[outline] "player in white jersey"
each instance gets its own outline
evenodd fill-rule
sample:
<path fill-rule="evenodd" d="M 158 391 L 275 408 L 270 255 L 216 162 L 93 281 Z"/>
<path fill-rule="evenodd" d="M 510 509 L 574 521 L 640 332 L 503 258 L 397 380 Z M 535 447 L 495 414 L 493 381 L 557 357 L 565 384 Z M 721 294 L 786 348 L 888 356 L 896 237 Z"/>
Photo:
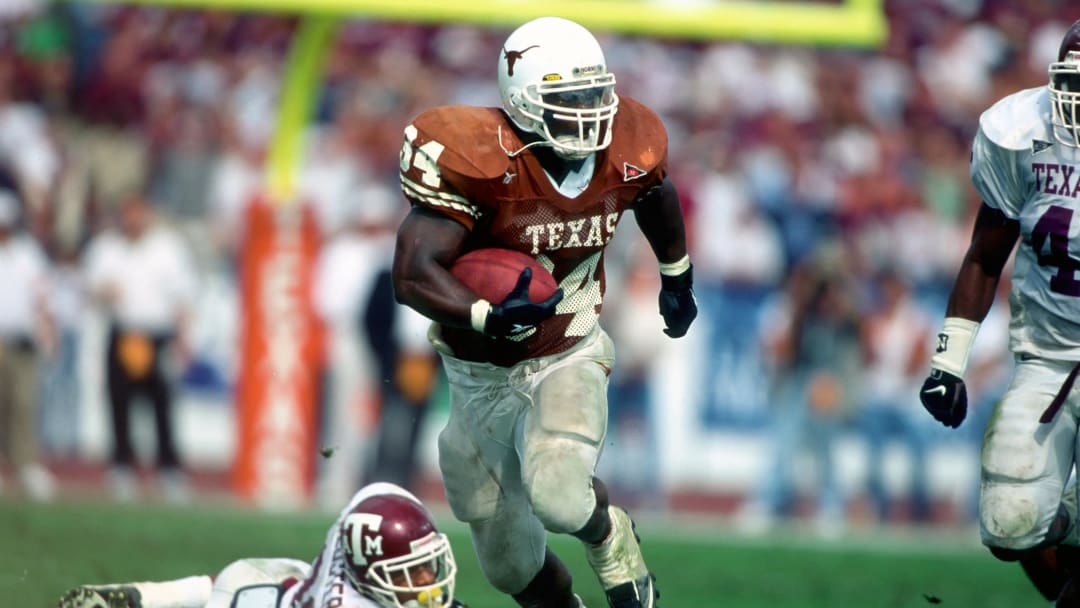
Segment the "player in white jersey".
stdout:
<path fill-rule="evenodd" d="M 1066 578 L 1044 566 L 1071 551 L 1057 547 L 1077 545 L 1076 484 L 1065 486 L 1077 458 L 1080 393 L 1072 390 L 1080 364 L 1080 219 L 1080 165 L 1080 24 L 1079 20 L 1067 30 L 1056 61 L 1050 64 L 1048 86 L 1020 91 L 1003 99 L 981 115 L 973 145 L 970 171 L 973 184 L 983 199 L 975 224 L 971 241 L 952 290 L 929 374 L 919 393 L 925 408 L 944 425 L 958 428 L 967 413 L 967 395 L 963 379 L 971 344 L 994 299 L 996 285 L 1015 245 L 1019 242 L 1012 274 L 1010 344 L 1017 363 L 1011 383 L 988 423 L 983 439 L 979 513 L 982 542 L 1000 559 L 1021 562 L 1040 590 L 1053 601 Z"/>
<path fill-rule="evenodd" d="M 430 513 L 413 494 L 390 483 L 373 483 L 358 491 L 330 528 L 321 554 L 310 564 L 286 558 L 249 558 L 230 563 L 215 577 L 197 576 L 167 581 L 80 586 L 62 597 L 59 608 L 459 608 L 463 605 L 454 598 L 456 565 L 447 537 L 437 531 Z"/>

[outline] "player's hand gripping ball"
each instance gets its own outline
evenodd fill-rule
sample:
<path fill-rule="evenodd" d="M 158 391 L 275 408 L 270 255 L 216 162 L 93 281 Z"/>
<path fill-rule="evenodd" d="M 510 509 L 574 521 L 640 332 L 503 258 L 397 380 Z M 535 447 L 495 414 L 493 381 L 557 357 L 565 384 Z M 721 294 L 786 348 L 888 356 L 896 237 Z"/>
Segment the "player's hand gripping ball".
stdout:
<path fill-rule="evenodd" d="M 450 270 L 452 275 L 482 298 L 494 304 L 501 303 L 515 287 L 523 270 L 529 267 L 532 271 L 532 276 L 528 291 L 529 300 L 540 303 L 550 297 L 558 287 L 552 274 L 536 260 L 530 256 L 515 250 L 496 248 L 484 248 L 467 252 L 456 260 Z"/>
<path fill-rule="evenodd" d="M 457 259 L 450 269 L 452 275 L 482 298 L 492 304 L 484 326 L 484 333 L 491 336 L 500 337 L 517 335 L 530 330 L 538 323 L 552 316 L 558 303 L 564 295 L 551 273 L 532 257 L 514 250 L 494 248 L 486 248 L 468 252 Z"/>

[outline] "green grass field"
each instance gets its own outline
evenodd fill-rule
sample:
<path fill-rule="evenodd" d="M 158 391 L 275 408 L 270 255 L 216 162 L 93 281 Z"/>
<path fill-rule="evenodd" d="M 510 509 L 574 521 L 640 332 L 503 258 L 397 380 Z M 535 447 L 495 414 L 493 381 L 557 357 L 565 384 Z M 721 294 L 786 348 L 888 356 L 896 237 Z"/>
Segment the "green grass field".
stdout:
<path fill-rule="evenodd" d="M 659 581 L 662 608 L 855 607 L 894 608 L 927 606 L 1001 608 L 1046 605 L 1016 565 L 998 563 L 966 533 L 930 531 L 903 534 L 865 531 L 828 543 L 790 531 L 759 538 L 740 537 L 716 525 L 644 519 L 638 521 L 648 561 Z M 277 556 L 313 559 L 336 513 L 272 514 L 225 506 L 169 508 L 158 505 L 126 506 L 98 503 L 38 505 L 0 500 L 0 606 L 11 608 L 52 607 L 64 590 L 82 583 L 175 578 L 198 573 L 213 573 L 232 560 L 242 557 Z M 512 608 L 513 602 L 491 590 L 481 578 L 465 529 L 440 512 L 438 519 L 453 541 L 459 565 L 458 595 L 473 608 Z M 604 608 L 603 597 L 575 540 L 553 536 L 552 545 L 573 569 L 577 588 L 590 608 Z"/>

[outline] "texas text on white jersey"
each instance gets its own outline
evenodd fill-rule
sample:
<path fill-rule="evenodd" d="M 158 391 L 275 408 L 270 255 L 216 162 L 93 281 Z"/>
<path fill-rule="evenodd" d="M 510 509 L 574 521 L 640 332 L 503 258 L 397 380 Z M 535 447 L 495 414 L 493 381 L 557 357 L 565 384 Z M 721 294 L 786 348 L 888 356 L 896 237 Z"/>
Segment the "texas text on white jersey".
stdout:
<path fill-rule="evenodd" d="M 984 202 L 1020 224 L 1020 241 L 1012 274 L 1010 347 L 1014 352 L 1061 360 L 1080 360 L 1080 216 L 1080 176 L 1080 149 L 1056 143 L 1052 130 L 1047 87 L 1022 90 L 1004 98 L 982 114 L 973 144 L 970 171 L 973 184 Z"/>

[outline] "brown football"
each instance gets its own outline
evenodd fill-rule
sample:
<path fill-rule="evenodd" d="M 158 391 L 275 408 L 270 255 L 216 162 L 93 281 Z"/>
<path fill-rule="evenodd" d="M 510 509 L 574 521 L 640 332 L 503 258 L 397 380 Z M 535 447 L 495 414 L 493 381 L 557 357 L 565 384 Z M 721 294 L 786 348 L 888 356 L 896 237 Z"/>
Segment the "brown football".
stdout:
<path fill-rule="evenodd" d="M 468 252 L 457 259 L 450 269 L 451 274 L 481 297 L 494 304 L 501 303 L 515 286 L 522 271 L 526 268 L 532 268 L 532 276 L 528 293 L 530 299 L 534 302 L 542 302 L 551 296 L 558 287 L 553 275 L 535 259 L 528 255 L 515 250 L 496 248 L 484 248 Z"/>

